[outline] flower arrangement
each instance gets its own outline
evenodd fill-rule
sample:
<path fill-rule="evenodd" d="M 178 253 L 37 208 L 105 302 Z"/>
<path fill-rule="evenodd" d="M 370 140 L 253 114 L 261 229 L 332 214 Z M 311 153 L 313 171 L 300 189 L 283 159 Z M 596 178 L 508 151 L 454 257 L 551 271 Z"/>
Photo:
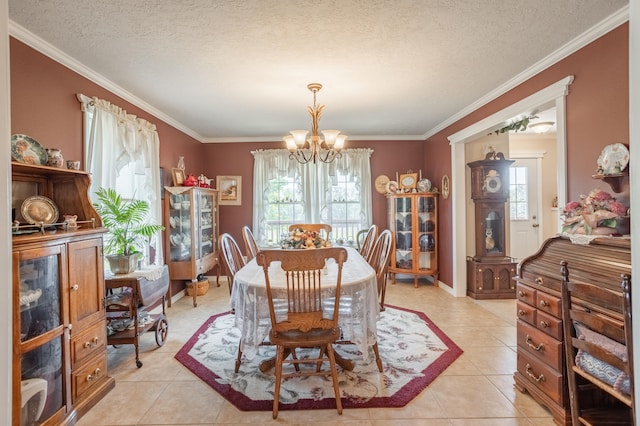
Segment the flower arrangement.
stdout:
<path fill-rule="evenodd" d="M 566 233 L 589 234 L 613 234 L 628 233 L 628 230 L 622 229 L 621 224 L 628 226 L 629 213 L 627 207 L 618 201 L 608 193 L 595 188 L 586 196 L 582 195 L 580 201 L 573 201 L 568 203 L 562 211 L 561 218 L 563 222 L 562 231 Z"/>
<path fill-rule="evenodd" d="M 330 246 L 329 242 L 322 238 L 321 238 L 319 233 L 315 231 L 306 231 L 300 228 L 296 228 L 291 231 L 288 237 L 282 240 L 280 244 L 283 249 L 311 249 Z"/>

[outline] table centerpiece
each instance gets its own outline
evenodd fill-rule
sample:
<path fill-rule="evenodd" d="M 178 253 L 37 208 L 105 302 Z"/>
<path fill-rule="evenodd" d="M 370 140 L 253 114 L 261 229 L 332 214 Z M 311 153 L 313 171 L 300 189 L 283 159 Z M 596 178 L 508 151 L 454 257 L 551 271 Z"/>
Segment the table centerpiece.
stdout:
<path fill-rule="evenodd" d="M 288 236 L 281 241 L 280 244 L 283 249 L 312 249 L 331 246 L 330 242 L 322 238 L 318 232 L 314 231 L 306 231 L 301 228 L 296 228 L 289 232 Z"/>

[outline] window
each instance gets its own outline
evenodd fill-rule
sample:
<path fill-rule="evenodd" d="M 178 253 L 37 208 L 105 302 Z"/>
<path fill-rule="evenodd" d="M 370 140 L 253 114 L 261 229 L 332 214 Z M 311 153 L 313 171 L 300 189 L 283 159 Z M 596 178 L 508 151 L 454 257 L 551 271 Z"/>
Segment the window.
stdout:
<path fill-rule="evenodd" d="M 78 95 L 83 110 L 84 122 L 85 167 L 92 175 L 91 186 L 88 193 L 95 202 L 95 192 L 101 187 L 114 189 L 125 198 L 135 198 L 147 201 L 150 207 L 149 220 L 153 223 L 162 224 L 160 172 L 159 161 L 159 140 L 155 125 L 126 112 L 119 107 L 104 100 Z M 158 233 L 152 240 L 150 245 L 154 254 L 152 261 L 157 264 L 163 264 L 161 233 Z"/>
<path fill-rule="evenodd" d="M 288 232 L 289 225 L 296 223 L 327 223 L 333 227 L 332 240 L 355 241 L 358 231 L 369 228 L 371 221 L 371 204 L 370 149 L 352 149 L 343 151 L 342 157 L 331 163 L 302 164 L 290 159 L 288 150 L 262 150 L 253 152 L 255 161 L 254 168 L 254 207 L 253 230 L 260 245 L 277 244 Z"/>
<path fill-rule="evenodd" d="M 509 185 L 510 203 L 510 220 L 529 220 L 528 192 L 528 184 L 527 167 L 513 166 L 510 169 Z"/>

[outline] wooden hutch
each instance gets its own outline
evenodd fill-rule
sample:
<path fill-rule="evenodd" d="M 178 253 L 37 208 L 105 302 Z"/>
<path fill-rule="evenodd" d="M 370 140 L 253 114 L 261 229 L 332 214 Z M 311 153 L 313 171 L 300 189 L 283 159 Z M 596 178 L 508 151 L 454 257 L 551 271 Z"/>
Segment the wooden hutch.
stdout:
<path fill-rule="evenodd" d="M 13 279 L 13 373 L 12 388 L 13 398 L 12 417 L 14 426 L 29 424 L 72 424 L 115 386 L 115 380 L 107 375 L 106 328 L 104 297 L 103 235 L 106 231 L 88 196 L 90 175 L 86 172 L 43 166 L 35 166 L 12 162 L 12 206 L 16 219 L 23 223 L 27 221 L 24 216 L 46 217 L 46 220 L 27 226 L 13 226 L 12 249 Z M 77 215 L 78 229 L 71 230 L 58 216 Z"/>

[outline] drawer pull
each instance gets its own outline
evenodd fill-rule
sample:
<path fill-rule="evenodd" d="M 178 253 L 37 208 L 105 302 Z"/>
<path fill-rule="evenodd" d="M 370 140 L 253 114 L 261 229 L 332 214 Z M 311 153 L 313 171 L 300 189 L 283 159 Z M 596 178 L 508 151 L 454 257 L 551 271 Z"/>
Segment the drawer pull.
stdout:
<path fill-rule="evenodd" d="M 526 343 L 528 346 L 536 351 L 540 351 L 544 349 L 544 345 L 545 344 L 541 343 L 538 345 L 537 346 L 532 343 L 531 338 L 528 334 L 526 337 Z"/>
<path fill-rule="evenodd" d="M 527 312 L 524 310 L 521 309 L 518 311 L 518 315 L 522 317 L 526 316 Z"/>
<path fill-rule="evenodd" d="M 92 376 L 92 374 L 87 375 L 87 376 L 86 380 L 89 382 L 95 381 L 95 380 L 99 379 L 100 374 L 101 372 L 100 368 L 96 368 Z"/>
<path fill-rule="evenodd" d="M 525 298 L 527 297 L 527 293 L 521 290 L 518 293 L 521 298 Z"/>
<path fill-rule="evenodd" d="M 536 284 L 541 285 L 545 284 L 544 283 L 544 279 L 541 277 L 537 277 L 535 280 Z"/>
<path fill-rule="evenodd" d="M 72 290 L 77 291 L 79 290 L 79 286 L 78 284 L 74 284 L 72 287 Z"/>
<path fill-rule="evenodd" d="M 549 323 L 545 321 L 540 321 L 540 326 L 543 328 L 547 328 L 549 327 Z"/>
<path fill-rule="evenodd" d="M 85 348 L 91 349 L 95 348 L 98 344 L 99 343 L 99 339 L 98 337 L 94 337 L 92 340 L 85 342 L 84 347 Z"/>
<path fill-rule="evenodd" d="M 532 372 L 531 370 L 531 366 L 532 365 L 528 364 L 526 366 L 526 372 L 528 376 L 537 382 L 539 382 L 545 380 L 545 378 L 544 374 L 540 374 L 540 375 L 536 377 Z"/>
<path fill-rule="evenodd" d="M 539 302 L 539 306 L 545 308 L 543 307 L 548 307 L 550 306 L 549 302 L 543 299 Z"/>

